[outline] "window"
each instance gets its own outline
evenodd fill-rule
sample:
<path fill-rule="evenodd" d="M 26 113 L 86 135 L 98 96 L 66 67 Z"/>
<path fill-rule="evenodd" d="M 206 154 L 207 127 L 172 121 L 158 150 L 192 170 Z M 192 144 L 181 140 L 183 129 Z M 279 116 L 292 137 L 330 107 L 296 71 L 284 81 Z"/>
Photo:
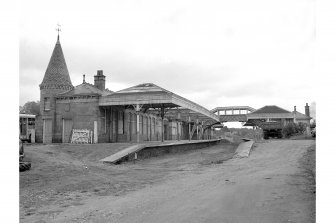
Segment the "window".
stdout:
<path fill-rule="evenodd" d="M 106 109 L 104 109 L 102 113 L 101 111 L 100 124 L 99 123 L 100 128 L 100 131 L 104 133 L 105 135 L 107 132 L 107 119 L 106 114 L 107 116 Z"/>
<path fill-rule="evenodd" d="M 119 111 L 118 120 L 118 134 L 124 134 L 124 115 L 123 111 Z"/>
<path fill-rule="evenodd" d="M 50 109 L 50 98 L 44 98 L 44 111 L 49 111 Z"/>
<path fill-rule="evenodd" d="M 35 127 L 35 118 L 28 118 L 28 121 L 29 129 L 34 129 Z"/>

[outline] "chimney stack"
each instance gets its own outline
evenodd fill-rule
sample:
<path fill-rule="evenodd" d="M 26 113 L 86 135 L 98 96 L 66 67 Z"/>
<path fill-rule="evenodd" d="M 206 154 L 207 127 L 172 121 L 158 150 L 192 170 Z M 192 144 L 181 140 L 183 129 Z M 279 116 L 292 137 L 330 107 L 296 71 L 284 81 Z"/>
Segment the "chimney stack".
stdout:
<path fill-rule="evenodd" d="M 306 103 L 305 110 L 305 115 L 309 117 L 310 117 L 310 112 L 308 103 Z"/>
<path fill-rule="evenodd" d="M 296 123 L 296 106 L 294 106 L 293 117 L 293 122 Z"/>
<path fill-rule="evenodd" d="M 98 74 L 94 76 L 94 86 L 101 90 L 105 90 L 105 76 L 103 74 L 103 70 L 98 70 L 97 73 Z"/>

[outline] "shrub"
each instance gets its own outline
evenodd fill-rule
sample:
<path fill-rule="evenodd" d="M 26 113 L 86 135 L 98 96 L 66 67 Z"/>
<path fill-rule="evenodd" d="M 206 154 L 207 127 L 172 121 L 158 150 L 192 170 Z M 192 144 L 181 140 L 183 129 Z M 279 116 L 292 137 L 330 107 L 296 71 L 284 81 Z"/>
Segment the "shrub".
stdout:
<path fill-rule="evenodd" d="M 286 124 L 283 128 L 282 131 L 282 133 L 283 137 L 287 138 L 294 135 L 298 134 L 302 134 L 306 129 L 306 124 L 302 123 L 292 123 L 294 122 Z"/>
<path fill-rule="evenodd" d="M 287 138 L 291 136 L 296 133 L 296 128 L 295 123 L 289 123 L 287 124 L 283 127 L 282 132 L 283 137 Z"/>
<path fill-rule="evenodd" d="M 301 123 L 299 122 L 297 126 L 297 130 L 298 132 L 296 133 L 303 134 L 306 129 L 307 125 L 306 123 Z"/>

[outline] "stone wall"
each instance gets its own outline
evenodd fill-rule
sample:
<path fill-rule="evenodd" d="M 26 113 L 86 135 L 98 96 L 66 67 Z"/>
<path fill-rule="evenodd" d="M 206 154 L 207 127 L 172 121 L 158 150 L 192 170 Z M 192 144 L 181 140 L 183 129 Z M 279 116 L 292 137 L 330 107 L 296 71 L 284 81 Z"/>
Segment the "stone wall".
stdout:
<path fill-rule="evenodd" d="M 35 123 L 35 142 L 38 143 L 42 143 L 43 141 L 43 123 L 42 116 L 40 115 L 38 116 L 36 116 Z"/>
<path fill-rule="evenodd" d="M 98 121 L 98 132 L 104 133 L 103 126 L 99 117 L 102 115 L 100 110 L 98 106 L 98 98 L 93 98 L 91 99 L 84 99 L 62 100 L 58 100 L 56 104 L 57 104 L 56 109 L 56 123 L 54 135 L 54 142 L 62 142 L 63 126 L 63 119 L 72 121 L 73 125 L 72 126 L 73 129 L 88 129 L 92 131 L 94 130 L 94 121 Z M 106 135 L 105 133 L 101 135 Z"/>

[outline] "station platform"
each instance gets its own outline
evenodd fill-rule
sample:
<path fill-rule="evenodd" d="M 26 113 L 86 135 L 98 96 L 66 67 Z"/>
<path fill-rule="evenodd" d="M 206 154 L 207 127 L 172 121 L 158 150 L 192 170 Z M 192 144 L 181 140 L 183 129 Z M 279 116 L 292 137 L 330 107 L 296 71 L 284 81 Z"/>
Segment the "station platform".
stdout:
<path fill-rule="evenodd" d="M 245 142 L 240 143 L 236 150 L 234 157 L 235 158 L 242 158 L 249 157 L 252 147 L 254 143 L 254 141 L 250 139 L 245 138 L 241 139 Z"/>
<path fill-rule="evenodd" d="M 150 142 L 135 144 L 123 149 L 120 151 L 105 158 L 100 160 L 101 162 L 105 163 L 114 164 L 118 164 L 125 161 L 135 160 L 140 159 L 144 159 L 150 157 L 158 156 L 165 153 L 175 153 L 195 149 L 199 149 L 211 146 L 220 143 L 222 139 L 212 139 L 210 140 L 190 140 L 192 141 L 186 140 L 175 141 L 155 142 Z"/>

